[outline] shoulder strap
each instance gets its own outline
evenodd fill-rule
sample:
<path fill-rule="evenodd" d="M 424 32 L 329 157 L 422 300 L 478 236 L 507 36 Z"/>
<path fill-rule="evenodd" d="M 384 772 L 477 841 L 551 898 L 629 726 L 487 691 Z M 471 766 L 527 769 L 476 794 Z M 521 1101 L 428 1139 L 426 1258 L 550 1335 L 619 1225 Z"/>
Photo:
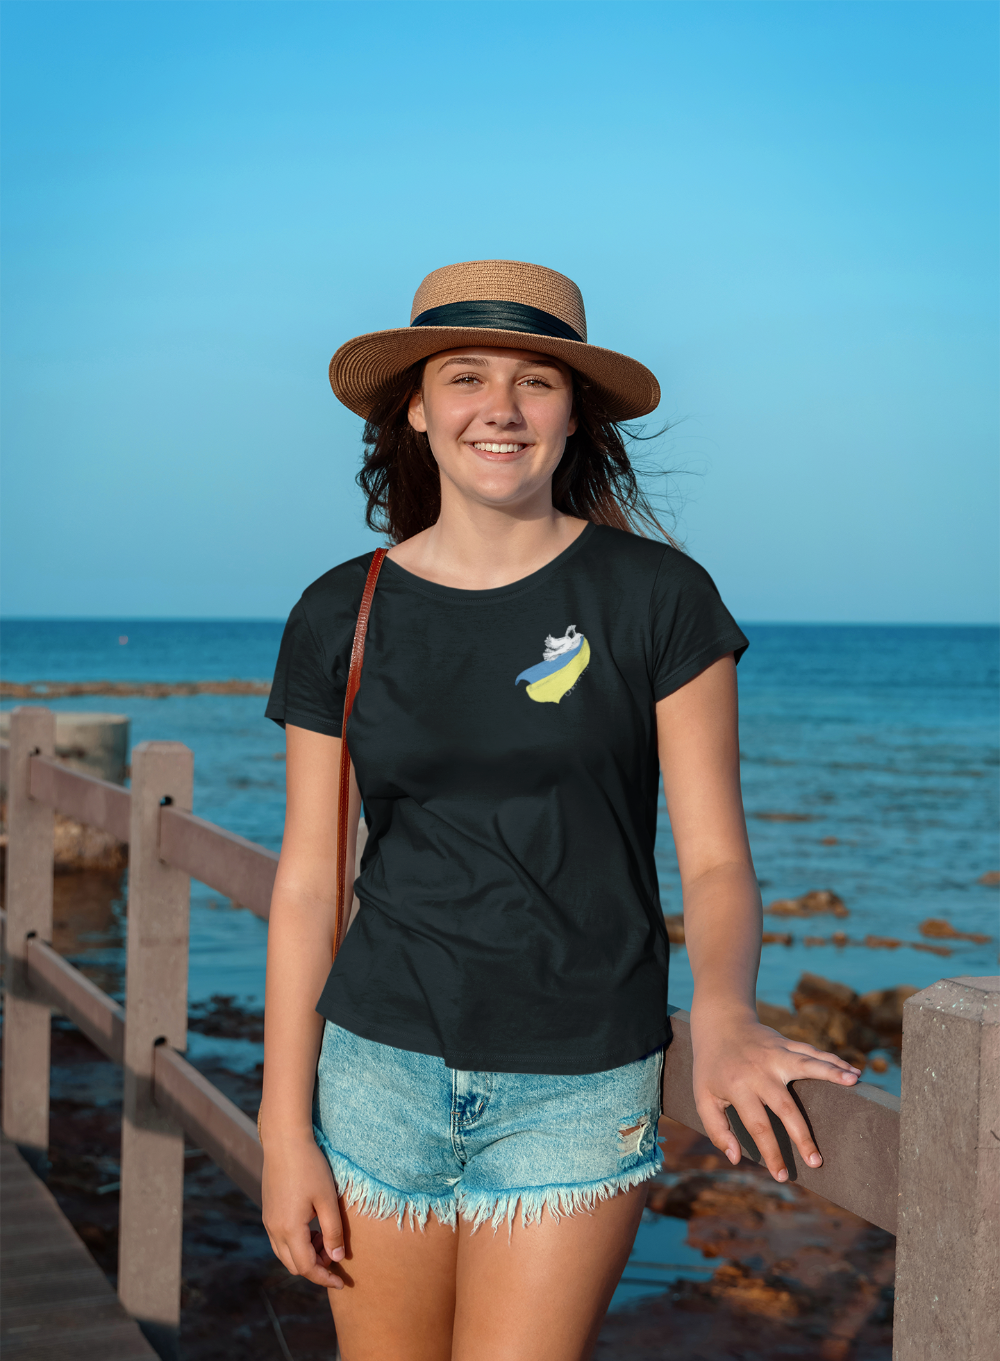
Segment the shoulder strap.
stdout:
<path fill-rule="evenodd" d="M 338 812 L 338 860 L 336 917 L 333 951 L 334 958 L 340 946 L 344 931 L 344 910 L 346 898 L 346 864 L 349 823 L 350 759 L 346 736 L 347 724 L 360 681 L 368 619 L 379 573 L 387 551 L 380 548 L 375 551 L 368 573 L 359 611 L 353 642 L 343 716 L 339 779 Z"/>

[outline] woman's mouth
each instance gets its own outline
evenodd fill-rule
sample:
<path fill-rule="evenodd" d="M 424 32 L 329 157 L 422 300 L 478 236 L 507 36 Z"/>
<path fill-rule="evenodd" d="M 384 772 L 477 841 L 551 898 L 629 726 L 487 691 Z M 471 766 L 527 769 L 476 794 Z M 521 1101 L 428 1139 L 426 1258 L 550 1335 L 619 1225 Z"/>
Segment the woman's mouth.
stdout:
<path fill-rule="evenodd" d="M 502 462 L 511 461 L 519 457 L 531 446 L 527 443 L 513 442 L 500 442 L 476 441 L 470 442 L 470 447 L 480 456 L 488 460 Z"/>

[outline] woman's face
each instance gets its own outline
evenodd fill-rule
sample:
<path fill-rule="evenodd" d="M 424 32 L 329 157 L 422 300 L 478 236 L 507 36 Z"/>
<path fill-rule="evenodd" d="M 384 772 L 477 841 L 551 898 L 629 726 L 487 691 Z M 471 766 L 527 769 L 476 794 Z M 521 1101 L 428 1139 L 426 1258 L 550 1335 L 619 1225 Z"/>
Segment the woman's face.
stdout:
<path fill-rule="evenodd" d="M 512 506 L 542 497 L 551 505 L 551 478 L 562 456 L 567 437 L 576 430 L 570 369 L 557 360 L 532 352 L 488 347 L 462 348 L 435 354 L 425 365 L 421 390 L 410 399 L 409 420 L 414 429 L 425 432 L 442 477 L 442 497 L 449 482 L 460 494 L 492 506 Z"/>

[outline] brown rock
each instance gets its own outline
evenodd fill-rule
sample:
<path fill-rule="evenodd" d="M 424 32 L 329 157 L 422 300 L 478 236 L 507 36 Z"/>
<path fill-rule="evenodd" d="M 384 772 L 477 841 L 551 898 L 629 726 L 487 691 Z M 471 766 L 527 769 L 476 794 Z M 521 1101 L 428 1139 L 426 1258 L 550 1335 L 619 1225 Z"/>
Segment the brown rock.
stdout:
<path fill-rule="evenodd" d="M 50 699 L 83 696 L 106 696 L 163 698 L 175 695 L 213 694 L 218 695 L 267 695 L 270 690 L 270 682 L 261 680 L 233 680 L 224 681 L 160 682 L 93 681 L 75 682 L 40 681 L 25 683 L 0 681 L 0 698 L 35 699 Z"/>
<path fill-rule="evenodd" d="M 725 1262 L 714 1273 L 711 1284 L 711 1293 L 715 1298 L 725 1301 L 728 1307 L 736 1311 L 776 1319 L 790 1318 L 798 1313 L 798 1306 L 791 1292 L 751 1274 L 750 1270 L 741 1264 L 733 1262 Z"/>
<path fill-rule="evenodd" d="M 821 1047 L 825 1032 L 822 1027 L 811 1024 L 809 1018 L 804 1020 L 787 1009 L 758 1001 L 757 1006 L 758 1017 L 761 1023 L 770 1027 L 786 1038 Z"/>
<path fill-rule="evenodd" d="M 784 1034 L 782 1027 L 787 1024 L 795 1024 L 796 1018 L 793 1012 L 786 1008 L 767 1003 L 759 999 L 756 1003 L 756 1008 L 759 1020 L 764 1024 Z"/>
<path fill-rule="evenodd" d="M 878 1047 L 881 1041 L 877 1032 L 846 1011 L 814 1002 L 805 1004 L 798 1009 L 797 1018 L 799 1024 L 814 1032 L 817 1038 L 806 1041 L 826 1050 L 832 1050 L 853 1062 L 850 1054 L 862 1054 Z"/>
<path fill-rule="evenodd" d="M 889 949 L 895 949 L 900 947 L 903 942 L 894 938 L 888 938 L 872 935 L 867 935 L 864 940 L 865 947 L 876 949 L 882 948 Z"/>
<path fill-rule="evenodd" d="M 839 1057 L 843 1059 L 863 1072 L 867 1064 L 867 1058 L 864 1052 L 851 1046 L 845 1046 L 842 1048 L 836 1048 L 835 1051 Z"/>
<path fill-rule="evenodd" d="M 944 957 L 949 957 L 953 952 L 949 947 L 940 945 L 934 945 L 923 942 L 909 942 L 910 948 Z"/>
<path fill-rule="evenodd" d="M 977 881 L 980 884 L 990 886 L 1000 885 L 1000 871 L 990 871 L 981 875 Z"/>
<path fill-rule="evenodd" d="M 848 911 L 842 899 L 831 890 L 814 890 L 802 895 L 800 901 L 804 910 L 810 915 L 830 913 L 838 917 L 844 917 L 848 915 Z"/>
<path fill-rule="evenodd" d="M 953 938 L 958 935 L 951 923 L 943 919 L 926 919 L 917 927 L 921 935 L 933 938 Z"/>
<path fill-rule="evenodd" d="M 873 1071 L 879 1073 L 885 1073 L 888 1069 L 888 1061 L 883 1057 L 877 1056 L 870 1060 Z"/>
<path fill-rule="evenodd" d="M 765 910 L 775 915 L 788 916 L 807 916 L 830 914 L 840 917 L 846 917 L 849 913 L 842 899 L 830 890 L 813 890 L 793 899 L 778 899 L 769 904 Z"/>
<path fill-rule="evenodd" d="M 977 943 L 987 943 L 992 937 L 981 933 L 972 933 L 960 932 L 948 921 L 944 919 L 926 919 L 918 927 L 921 934 L 926 937 L 938 939 L 950 939 L 965 940 Z"/>
<path fill-rule="evenodd" d="M 791 933 L 783 932 L 776 932 L 764 931 L 762 934 L 762 944 L 777 943 L 789 946 L 793 944 L 793 937 Z"/>
<path fill-rule="evenodd" d="M 685 944 L 685 935 L 683 914 L 675 914 L 671 915 L 663 914 L 664 923 L 670 944 Z"/>
<path fill-rule="evenodd" d="M 802 974 L 792 996 L 793 1005 L 799 1010 L 808 1003 L 818 1003 L 838 1010 L 852 1011 L 858 999 L 855 991 L 846 985 L 807 972 Z"/>
<path fill-rule="evenodd" d="M 128 847 L 107 833 L 91 826 L 81 824 L 60 814 L 56 814 L 54 830 L 54 872 L 58 874 L 87 870 L 119 871 L 127 864 Z"/>
<path fill-rule="evenodd" d="M 776 915 L 787 916 L 797 916 L 804 915 L 800 910 L 799 899 L 779 899 L 771 902 L 764 910 L 769 913 Z"/>
<path fill-rule="evenodd" d="M 760 1186 L 732 1180 L 726 1175 L 721 1176 L 701 1173 L 681 1177 L 671 1188 L 660 1186 L 655 1197 L 660 1213 L 687 1220 L 695 1218 L 718 1218 L 751 1229 L 757 1228 L 770 1213 L 785 1211 L 791 1207 L 789 1202 L 764 1190 Z M 652 1204 L 647 1197 L 647 1207 Z"/>
<path fill-rule="evenodd" d="M 814 820 L 814 815 L 802 813 L 766 811 L 758 811 L 751 814 L 756 819 L 775 822 L 808 822 Z"/>
<path fill-rule="evenodd" d="M 892 1036 L 898 1044 L 902 1032 L 903 1006 L 908 997 L 920 990 L 910 985 L 900 985 L 892 988 L 881 990 L 874 990 L 861 996 L 857 1003 L 857 1011 L 860 1018 L 883 1037 Z"/>
<path fill-rule="evenodd" d="M 797 1008 L 797 1018 L 800 1023 L 808 1025 L 825 1033 L 829 1031 L 837 1016 L 842 1017 L 845 1024 L 850 1024 L 850 1019 L 847 1014 L 836 1009 L 818 1002 L 807 1002 Z"/>
<path fill-rule="evenodd" d="M 821 936 L 807 936 L 803 938 L 803 943 L 807 946 L 813 947 L 820 946 L 824 946 L 828 944 L 827 939 Z"/>

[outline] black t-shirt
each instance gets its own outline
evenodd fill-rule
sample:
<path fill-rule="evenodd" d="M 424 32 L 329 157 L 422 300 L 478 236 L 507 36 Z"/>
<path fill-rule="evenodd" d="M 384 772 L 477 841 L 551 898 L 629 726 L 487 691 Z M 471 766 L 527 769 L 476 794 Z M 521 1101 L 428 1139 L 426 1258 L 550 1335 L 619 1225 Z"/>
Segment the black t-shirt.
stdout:
<path fill-rule="evenodd" d="M 659 772 L 654 705 L 729 651 L 739 656 L 748 644 L 703 568 L 670 545 L 589 524 L 569 548 L 537 572 L 500 589 L 463 590 L 425 581 L 387 559 L 382 567 L 368 625 L 361 684 L 346 730 L 370 832 L 354 889 L 361 905 L 317 1003 L 320 1014 L 364 1038 L 443 1058 L 448 1066 L 467 1070 L 573 1074 L 605 1070 L 634 1060 L 665 1042 L 668 956 L 654 857 Z M 288 617 L 266 713 L 276 721 L 339 737 L 353 635 L 371 553 L 330 570 L 307 589 Z"/>

